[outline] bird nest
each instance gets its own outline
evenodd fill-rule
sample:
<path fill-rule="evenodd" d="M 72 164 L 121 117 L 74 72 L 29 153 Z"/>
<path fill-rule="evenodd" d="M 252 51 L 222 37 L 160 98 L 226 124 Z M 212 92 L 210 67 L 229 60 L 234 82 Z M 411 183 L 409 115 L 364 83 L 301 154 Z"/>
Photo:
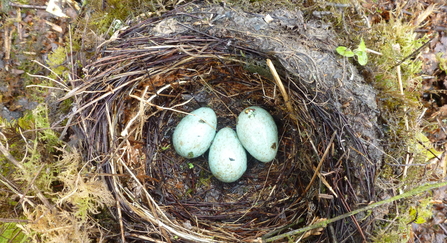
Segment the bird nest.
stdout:
<path fill-rule="evenodd" d="M 120 223 L 123 237 L 129 240 L 210 242 L 222 242 L 271 240 L 273 236 L 346 212 L 374 199 L 373 180 L 377 159 L 373 149 L 377 146 L 373 123 L 375 119 L 374 89 L 364 84 L 353 66 L 332 54 L 334 46 L 330 33 L 318 22 L 307 23 L 306 29 L 300 12 L 284 12 L 280 10 L 270 13 L 273 21 L 226 8 L 189 5 L 161 16 L 142 21 L 128 28 L 97 48 L 97 53 L 90 64 L 84 68 L 85 78 L 73 91 L 78 104 L 78 127 L 84 139 L 84 153 L 87 159 L 96 162 L 117 202 L 112 210 Z M 269 111 L 277 124 L 279 136 L 278 154 L 271 163 L 262 163 L 249 156 L 247 172 L 235 183 L 223 183 L 213 177 L 208 167 L 207 154 L 193 159 L 186 159 L 176 154 L 171 142 L 174 129 L 184 115 L 200 107 L 209 106 L 216 112 L 218 119 L 217 129 L 225 127 L 235 128 L 237 115 L 245 108 L 253 105 L 259 106 Z M 344 221 L 331 224 L 330 231 L 315 237 L 344 239 L 362 234 L 369 221 L 358 221 L 354 216 Z M 319 235 L 321 229 L 310 232 L 304 236 Z"/>

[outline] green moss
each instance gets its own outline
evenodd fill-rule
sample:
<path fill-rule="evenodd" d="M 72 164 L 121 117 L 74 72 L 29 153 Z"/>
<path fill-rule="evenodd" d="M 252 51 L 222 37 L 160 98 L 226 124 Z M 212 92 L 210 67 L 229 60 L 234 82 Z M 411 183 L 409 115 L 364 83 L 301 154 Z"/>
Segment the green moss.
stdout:
<path fill-rule="evenodd" d="M 58 203 L 59 207 L 50 209 L 35 201 L 36 205 L 28 208 L 22 213 L 31 220 L 36 220 L 37 223 L 22 225 L 31 236 L 39 235 L 41 239 L 54 239 L 56 234 L 65 235 L 83 233 L 82 237 L 86 238 L 88 233 L 84 232 L 86 228 L 92 228 L 87 216 L 99 213 L 101 208 L 112 203 L 113 198 L 103 182 L 94 177 L 83 178 L 80 174 L 86 174 L 89 168 L 82 163 L 80 154 L 70 149 L 66 149 L 58 138 L 58 134 L 51 129 L 48 114 L 48 107 L 44 104 L 40 104 L 37 108 L 27 113 L 20 120 L 9 122 L 1 119 L 2 134 L 6 134 L 9 151 L 19 162 L 24 169 L 16 168 L 9 162 L 0 156 L 0 171 L 4 177 L 12 178 L 18 190 L 22 192 L 26 191 L 26 196 L 35 197 L 37 192 L 41 192 L 52 206 Z M 10 197 L 10 190 L 14 190 L 8 187 L 8 193 L 1 193 L 3 200 L 9 204 L 3 203 L 1 210 L 3 217 L 15 217 L 9 215 L 16 215 L 19 207 L 15 201 L 4 199 Z M 0 237 L 9 238 L 10 229 L 0 229 Z M 22 242 L 22 237 L 19 232 L 15 232 L 14 242 Z M 62 229 L 56 232 L 49 229 L 58 224 Z M 55 190 L 55 185 L 63 186 L 63 189 Z M 38 215 L 45 215 L 45 217 L 38 217 Z M 74 238 L 80 238 L 79 234 Z M 69 208 L 64 208 L 69 204 Z"/>
<path fill-rule="evenodd" d="M 55 131 L 51 129 L 51 126 L 50 121 L 48 115 L 48 108 L 46 104 L 40 104 L 32 111 L 35 125 L 38 128 L 40 128 L 38 137 L 39 142 L 45 144 L 47 150 L 52 151 L 54 151 L 54 147 L 61 144 L 58 135 Z"/>
<path fill-rule="evenodd" d="M 428 40 L 427 35 L 419 39 L 414 31 L 415 27 L 399 19 L 392 18 L 389 23 L 383 22 L 373 26 L 372 37 L 369 42 L 374 49 L 383 54 L 381 55 L 372 55 L 372 59 L 378 70 L 382 70 L 383 72 L 376 76 L 377 85 L 385 92 L 399 90 L 399 85 L 397 82 L 397 71 L 394 67 L 409 56 L 420 47 Z M 418 59 L 414 60 L 409 58 L 400 64 L 404 90 L 405 89 L 413 89 L 419 86 L 420 80 L 417 78 L 419 73 L 422 69 L 422 61 Z"/>
<path fill-rule="evenodd" d="M 105 34 L 111 36 L 120 26 L 120 22 L 123 27 L 126 20 L 134 18 L 140 14 L 150 12 L 153 14 L 159 15 L 163 12 L 165 12 L 175 7 L 175 1 L 159 0 L 130 0 L 126 1 L 116 0 L 108 0 L 104 6 L 102 1 L 91 1 L 87 8 L 92 10 L 91 13 L 91 18 L 87 24 L 90 28 L 100 35 Z M 190 2 L 188 1 L 184 1 L 183 3 Z"/>
<path fill-rule="evenodd" d="M 1 233 L 0 238 L 0 242 L 11 242 L 18 243 L 27 242 L 27 236 L 23 233 L 21 229 L 17 227 L 16 223 L 2 223 L 4 224 L 0 224 L 0 231 Z"/>
<path fill-rule="evenodd" d="M 48 107 L 44 104 L 39 104 L 34 110 L 26 112 L 22 117 L 15 121 L 7 122 L 6 120 L 2 120 L 1 122 L 8 132 L 8 141 L 9 153 L 20 160 L 21 160 L 24 166 L 30 174 L 24 175 L 22 174 L 17 176 L 23 180 L 30 180 L 36 176 L 31 173 L 36 173 L 41 166 L 47 164 L 51 166 L 52 154 L 56 151 L 54 147 L 61 146 L 61 142 L 58 137 L 58 134 L 51 129 L 48 114 Z M 44 178 L 37 179 L 36 181 L 48 188 L 52 179 L 52 173 L 47 173 L 55 170 L 53 169 L 49 169 L 43 175 Z M 21 173 L 19 170 L 17 173 Z"/>
<path fill-rule="evenodd" d="M 51 184 L 55 179 L 55 176 L 58 172 L 58 168 L 52 163 L 54 160 L 54 154 L 56 151 L 56 147 L 61 146 L 61 142 L 58 137 L 58 134 L 51 129 L 48 114 L 48 107 L 44 104 L 40 104 L 33 110 L 26 113 L 23 117 L 18 120 L 18 125 L 25 131 L 24 135 L 27 139 L 26 145 L 17 148 L 22 150 L 21 158 L 24 154 L 26 156 L 23 160 L 24 171 L 17 171 L 17 178 L 20 178 L 25 181 L 33 181 L 34 184 L 45 191 L 52 191 Z"/>
<path fill-rule="evenodd" d="M 401 242 L 403 243 L 412 240 L 410 232 L 412 223 L 420 224 L 425 223 L 433 214 L 431 210 L 430 196 L 425 196 L 427 197 L 419 201 L 415 204 L 410 206 L 406 206 L 405 207 L 406 203 L 400 203 L 399 212 L 395 212 L 388 214 L 390 223 L 382 224 L 380 227 L 379 233 L 373 238 L 373 242 L 378 242 L 383 243 L 387 242 L 392 243 L 397 242 Z"/>
<path fill-rule="evenodd" d="M 66 47 L 60 46 L 50 54 L 48 55 L 48 59 L 47 63 L 53 72 L 59 75 L 60 75 L 68 68 L 63 65 L 62 64 L 66 61 L 67 55 Z"/>
<path fill-rule="evenodd" d="M 17 120 L 17 124 L 21 129 L 25 131 L 33 129 L 35 127 L 33 115 L 31 111 L 27 111 L 22 117 Z"/>

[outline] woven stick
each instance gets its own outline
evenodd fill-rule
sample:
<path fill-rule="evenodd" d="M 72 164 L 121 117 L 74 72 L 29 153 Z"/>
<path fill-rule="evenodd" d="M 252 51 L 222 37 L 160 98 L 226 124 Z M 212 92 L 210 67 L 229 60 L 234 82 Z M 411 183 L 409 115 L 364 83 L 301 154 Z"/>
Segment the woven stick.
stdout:
<path fill-rule="evenodd" d="M 271 60 L 269 59 L 266 60 L 266 61 L 269 68 L 273 76 L 276 83 L 277 84 L 284 99 L 285 104 L 287 108 L 290 113 L 290 115 L 295 121 L 296 119 L 296 118 L 294 114 L 294 111 L 285 88 Z"/>

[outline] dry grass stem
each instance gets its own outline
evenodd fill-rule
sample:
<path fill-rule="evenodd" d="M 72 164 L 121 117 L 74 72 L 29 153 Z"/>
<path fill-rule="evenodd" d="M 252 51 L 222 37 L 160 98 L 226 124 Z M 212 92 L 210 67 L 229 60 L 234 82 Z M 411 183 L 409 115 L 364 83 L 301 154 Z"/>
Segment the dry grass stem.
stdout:
<path fill-rule="evenodd" d="M 267 59 L 266 61 L 269 68 L 273 76 L 275 81 L 279 88 L 284 100 L 284 102 L 287 108 L 290 113 L 290 116 L 295 120 L 296 120 L 295 113 L 293 108 L 289 99 L 289 95 L 288 95 L 286 90 L 275 68 L 275 67 L 270 59 Z"/>
<path fill-rule="evenodd" d="M 0 142 L 0 151 L 8 160 L 9 161 L 15 166 L 22 171 L 24 171 L 25 170 L 21 163 L 18 161 L 10 154 L 8 149 Z"/>
<path fill-rule="evenodd" d="M 411 164 L 412 160 L 413 161 L 410 157 L 411 152 L 410 149 L 411 149 L 408 145 L 407 150 L 407 152 L 405 162 L 406 167 L 405 165 L 403 172 L 403 178 L 405 178 L 407 177 L 408 169 Z M 398 65 L 396 66 L 396 70 L 398 81 L 400 94 L 403 96 L 404 96 L 403 82 L 402 81 L 401 69 L 400 65 Z M 408 108 L 404 105 L 403 107 L 404 111 L 404 115 L 403 120 L 404 118 L 405 127 L 406 131 L 409 131 L 409 123 L 407 113 Z"/>
<path fill-rule="evenodd" d="M 304 194 L 309 190 L 313 182 L 316 179 L 317 175 L 321 172 L 319 172 L 324 161 L 329 153 L 330 150 L 333 144 L 335 137 L 337 133 L 335 130 L 327 146 L 325 151 L 318 164 L 314 171 L 314 173 L 310 181 L 310 182 L 304 191 L 303 195 Z"/>
<path fill-rule="evenodd" d="M 337 194 L 332 187 L 327 181 L 321 174 L 322 173 L 317 172 L 319 173 L 317 174 L 320 179 L 325 186 L 332 192 L 334 196 L 338 198 L 338 195 Z M 316 167 L 314 166 L 312 167 L 315 169 L 313 170 L 318 171 Z"/>

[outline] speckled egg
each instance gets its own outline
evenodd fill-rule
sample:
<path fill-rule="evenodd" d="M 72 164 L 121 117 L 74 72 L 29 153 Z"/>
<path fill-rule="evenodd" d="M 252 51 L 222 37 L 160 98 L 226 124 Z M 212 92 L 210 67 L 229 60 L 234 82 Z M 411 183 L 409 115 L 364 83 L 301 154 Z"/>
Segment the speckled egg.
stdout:
<path fill-rule="evenodd" d="M 236 134 L 233 129 L 227 127 L 220 130 L 216 135 L 212 144 L 210 148 L 209 155 L 209 166 L 212 173 L 217 179 L 223 182 L 230 183 L 236 181 L 243 175 L 247 168 L 247 159 L 245 151 Z"/>
<path fill-rule="evenodd" d="M 205 153 L 210 146 L 216 133 L 217 118 L 215 112 L 211 108 L 203 107 L 193 111 L 181 120 L 175 129 L 173 136 L 173 145 L 177 153 L 183 157 L 188 158 L 195 158 Z"/>
<path fill-rule="evenodd" d="M 262 162 L 270 162 L 275 158 L 278 148 L 278 134 L 277 127 L 271 115 L 265 110 L 256 106 L 252 106 L 243 110 L 238 117 L 236 129 L 238 138 L 244 147 L 253 157 Z"/>

